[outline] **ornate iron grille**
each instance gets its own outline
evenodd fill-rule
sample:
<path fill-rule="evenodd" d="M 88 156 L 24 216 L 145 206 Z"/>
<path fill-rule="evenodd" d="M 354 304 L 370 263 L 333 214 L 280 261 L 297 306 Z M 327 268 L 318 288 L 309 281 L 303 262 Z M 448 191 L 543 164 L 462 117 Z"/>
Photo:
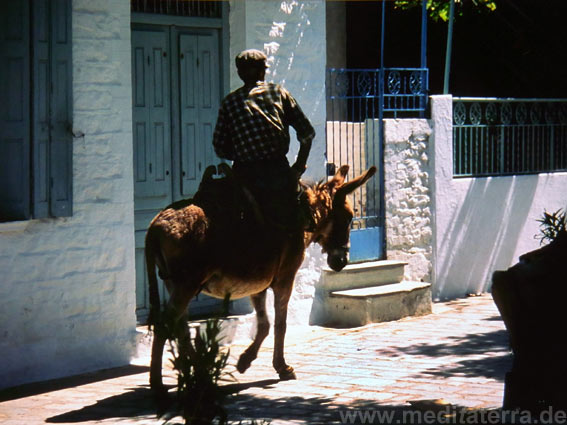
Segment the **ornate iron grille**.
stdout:
<path fill-rule="evenodd" d="M 453 165 L 455 177 L 474 177 L 531 174 L 560 171 L 567 171 L 567 100 L 533 99 L 505 99 L 453 98 Z"/>
<path fill-rule="evenodd" d="M 220 18 L 222 11 L 222 1 L 218 0 L 131 0 L 131 12 L 135 12 L 181 16 L 193 17 Z"/>
<path fill-rule="evenodd" d="M 327 81 L 328 97 L 330 110 L 328 114 L 330 119 L 347 119 L 352 122 L 360 122 L 370 118 L 378 118 L 380 105 L 386 117 L 421 117 L 425 114 L 428 96 L 428 68 L 384 68 L 382 78 L 380 69 L 333 69 L 328 70 Z M 379 102 L 382 95 L 383 101 Z"/>

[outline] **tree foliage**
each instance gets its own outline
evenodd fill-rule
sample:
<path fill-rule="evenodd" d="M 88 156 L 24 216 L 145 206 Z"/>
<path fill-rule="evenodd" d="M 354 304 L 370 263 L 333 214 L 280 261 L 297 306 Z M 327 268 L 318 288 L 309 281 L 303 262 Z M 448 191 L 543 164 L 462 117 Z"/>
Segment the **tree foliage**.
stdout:
<path fill-rule="evenodd" d="M 462 16 L 466 8 L 467 9 L 473 9 L 479 12 L 493 12 L 496 8 L 496 0 L 455 0 L 455 8 L 454 12 L 455 16 Z M 448 22 L 450 7 L 451 0 L 427 0 L 427 9 L 431 18 L 435 21 L 443 20 Z M 402 9 L 409 9 L 417 6 L 421 6 L 423 0 L 395 0 L 395 7 Z"/>

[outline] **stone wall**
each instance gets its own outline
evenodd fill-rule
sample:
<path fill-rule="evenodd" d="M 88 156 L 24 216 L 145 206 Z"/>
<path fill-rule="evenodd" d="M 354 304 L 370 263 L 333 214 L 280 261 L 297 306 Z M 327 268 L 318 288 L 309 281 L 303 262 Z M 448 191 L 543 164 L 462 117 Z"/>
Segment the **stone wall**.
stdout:
<path fill-rule="evenodd" d="M 430 179 L 430 155 L 428 147 L 431 129 L 427 121 L 423 119 L 388 120 L 384 122 L 385 140 L 384 162 L 385 176 L 386 241 L 388 259 L 406 261 L 408 265 L 405 270 L 405 279 L 410 280 L 431 282 L 432 258 L 432 221 Z"/>
<path fill-rule="evenodd" d="M 68 218 L 35 220 L 24 222 L 0 224 L 0 349 L 3 359 L 0 369 L 0 388 L 32 381 L 49 379 L 128 363 L 134 346 L 135 314 L 133 195 L 130 46 L 130 1 L 74 0 L 72 20 L 73 58 L 73 126 L 76 134 L 84 132 L 84 137 L 75 138 L 73 149 L 73 216 Z"/>

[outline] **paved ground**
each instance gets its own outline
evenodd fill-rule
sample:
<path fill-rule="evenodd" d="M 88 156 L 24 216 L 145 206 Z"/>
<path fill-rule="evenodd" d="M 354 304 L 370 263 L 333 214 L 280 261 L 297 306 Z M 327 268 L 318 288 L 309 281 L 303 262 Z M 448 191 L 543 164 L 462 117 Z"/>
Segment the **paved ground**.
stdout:
<path fill-rule="evenodd" d="M 316 327 L 291 327 L 288 331 L 285 360 L 296 368 L 298 381 L 279 382 L 271 366 L 271 338 L 267 340 L 258 358 L 246 374 L 237 376 L 241 391 L 229 405 L 229 419 L 246 423 L 267 421 L 275 424 L 354 423 L 363 421 L 377 423 L 419 423 L 448 423 L 457 406 L 492 409 L 502 405 L 504 375 L 511 365 L 511 356 L 507 346 L 507 333 L 490 295 L 434 304 L 434 313 L 428 316 L 341 330 Z M 63 380 L 49 382 L 0 393 L 0 420 L 2 424 L 75 423 L 88 424 L 152 424 L 165 422 L 155 417 L 156 406 L 147 387 L 149 358 L 143 354 L 131 366 Z M 231 351 L 235 358 L 244 350 L 247 342 L 242 340 L 232 344 Z M 174 375 L 169 371 L 169 383 L 174 384 Z M 443 399 L 443 404 L 435 399 Z"/>

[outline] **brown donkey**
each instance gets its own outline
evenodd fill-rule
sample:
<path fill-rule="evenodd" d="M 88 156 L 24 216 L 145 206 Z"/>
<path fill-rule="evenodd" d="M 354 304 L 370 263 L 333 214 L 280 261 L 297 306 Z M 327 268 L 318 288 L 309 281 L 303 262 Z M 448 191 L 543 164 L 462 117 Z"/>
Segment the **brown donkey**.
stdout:
<path fill-rule="evenodd" d="M 329 182 L 304 186 L 315 226 L 313 232 L 295 231 L 284 231 L 273 226 L 246 226 L 238 214 L 231 214 L 239 205 L 229 196 L 221 197 L 214 202 L 191 200 L 174 204 L 160 212 L 151 223 L 146 238 L 145 251 L 150 293 L 150 325 L 160 323 L 160 302 L 157 286 L 156 265 L 170 295 L 165 313 L 176 320 L 185 318 L 188 303 L 199 292 L 222 299 L 227 293 L 234 299 L 250 296 L 256 313 L 257 321 L 257 332 L 253 342 L 240 357 L 237 366 L 239 373 L 245 372 L 257 356 L 260 346 L 270 331 L 265 304 L 267 288 L 273 288 L 275 309 L 273 366 L 281 379 L 295 379 L 293 367 L 287 365 L 284 358 L 284 341 L 286 330 L 287 308 L 296 274 L 303 260 L 306 246 L 313 242 L 319 243 L 327 256 L 327 263 L 334 271 L 340 271 L 348 262 L 349 237 L 353 210 L 347 195 L 368 181 L 377 172 L 374 166 L 360 176 L 344 183 L 349 167 L 345 164 Z M 162 377 L 162 356 L 166 338 L 163 332 L 154 332 L 150 373 L 150 384 L 153 390 L 163 390 Z M 189 335 L 185 326 L 185 338 Z"/>

